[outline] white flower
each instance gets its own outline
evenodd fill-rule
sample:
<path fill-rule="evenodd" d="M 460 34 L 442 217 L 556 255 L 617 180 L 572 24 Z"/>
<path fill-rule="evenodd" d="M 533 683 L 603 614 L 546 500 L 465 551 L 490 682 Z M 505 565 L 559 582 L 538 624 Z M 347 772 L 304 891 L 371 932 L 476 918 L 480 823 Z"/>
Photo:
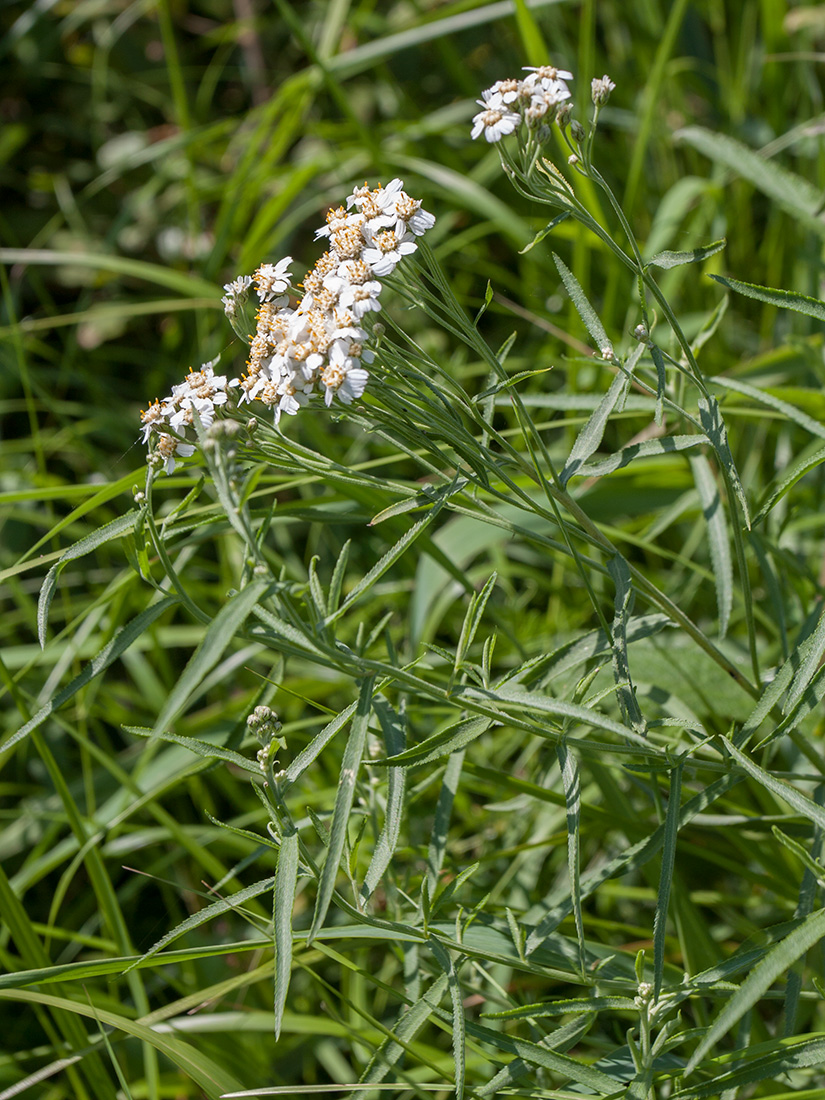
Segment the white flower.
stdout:
<path fill-rule="evenodd" d="M 488 91 L 493 94 L 497 93 L 505 104 L 513 103 L 524 96 L 525 88 L 524 82 L 516 78 L 511 78 L 497 81 Z"/>
<path fill-rule="evenodd" d="M 192 456 L 196 448 L 190 444 L 180 442 L 174 437 L 165 433 L 158 436 L 157 451 L 164 460 L 164 467 L 167 474 L 171 474 L 177 466 L 175 455 L 186 458 Z"/>
<path fill-rule="evenodd" d="M 417 249 L 417 245 L 410 234 L 397 235 L 395 231 L 387 229 L 376 232 L 368 224 L 364 231 L 367 247 L 362 250 L 362 258 L 371 268 L 374 274 L 380 276 L 389 274 L 400 261 L 404 255 L 409 255 Z"/>
<path fill-rule="evenodd" d="M 568 71 L 556 69 L 554 66 L 546 65 L 536 67 L 530 66 L 524 67 L 524 71 L 527 71 L 529 75 L 525 79 L 525 84 L 529 86 L 537 84 L 546 87 L 563 82 L 572 78 L 572 73 Z"/>
<path fill-rule="evenodd" d="M 240 276 L 230 283 L 224 285 L 223 289 L 226 293 L 222 299 L 224 310 L 227 316 L 233 317 L 237 310 L 238 306 L 246 300 L 252 281 L 252 276 Z"/>
<path fill-rule="evenodd" d="M 483 97 L 477 101 L 484 109 L 474 116 L 471 136 L 474 140 L 483 133 L 488 142 L 497 142 L 503 137 L 514 132 L 521 122 L 521 115 L 508 107 L 499 93 L 488 89 L 483 93 Z"/>
<path fill-rule="evenodd" d="M 363 223 L 364 219 L 363 215 L 356 213 L 352 213 L 348 214 L 343 206 L 328 210 L 326 217 L 326 225 L 316 230 L 315 235 L 316 240 L 322 237 L 329 237 L 331 233 L 350 225 L 359 225 Z"/>
<path fill-rule="evenodd" d="M 288 269 L 292 262 L 292 257 L 287 256 L 276 264 L 262 264 L 254 274 L 258 297 L 261 302 L 271 301 L 279 295 L 283 295 L 289 287 L 290 273 Z"/>
<path fill-rule="evenodd" d="M 344 287 L 339 296 L 338 301 L 341 308 L 351 312 L 354 317 L 359 320 L 368 312 L 381 310 L 381 304 L 378 300 L 383 285 L 377 281 L 370 281 L 362 284 L 350 284 Z"/>

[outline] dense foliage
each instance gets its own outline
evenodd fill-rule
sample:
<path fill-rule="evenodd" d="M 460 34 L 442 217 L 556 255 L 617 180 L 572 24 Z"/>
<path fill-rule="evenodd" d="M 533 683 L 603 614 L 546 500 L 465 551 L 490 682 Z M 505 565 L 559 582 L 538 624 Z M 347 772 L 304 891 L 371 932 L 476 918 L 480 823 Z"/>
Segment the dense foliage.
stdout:
<path fill-rule="evenodd" d="M 0 488 L 4 803 L 0 879 L 0 1097 L 194 1097 L 270 1088 L 291 1095 L 365 1082 L 355 1095 L 813 1097 L 825 1088 L 823 957 L 823 473 L 825 422 L 822 279 L 822 11 L 777 1 L 432 3 L 93 0 L 7 6 L 2 15 Z M 368 386 L 345 405 L 314 400 L 294 417 L 234 411 L 213 434 L 193 423 L 200 451 L 168 475 L 144 464 L 139 411 L 209 360 L 239 376 L 249 353 L 224 316 L 222 285 L 290 254 L 303 274 L 319 254 L 314 231 L 355 186 L 398 178 L 437 220 L 387 280 Z M 577 163 L 557 126 L 540 151 L 562 173 L 532 171 L 510 134 L 500 144 L 469 139 L 482 88 L 549 60 L 570 71 L 573 116 L 589 127 L 592 78 L 607 72 L 616 84 Z"/>

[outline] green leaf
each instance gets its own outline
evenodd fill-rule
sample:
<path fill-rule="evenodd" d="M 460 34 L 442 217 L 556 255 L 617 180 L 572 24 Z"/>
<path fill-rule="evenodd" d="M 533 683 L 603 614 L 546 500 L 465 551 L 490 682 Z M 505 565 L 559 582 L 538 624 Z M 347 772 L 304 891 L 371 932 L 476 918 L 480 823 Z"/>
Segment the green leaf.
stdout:
<path fill-rule="evenodd" d="M 725 248 L 727 243 L 726 238 L 721 238 L 706 246 L 702 246 L 686 251 L 663 251 L 658 253 L 649 260 L 645 266 L 655 266 L 663 269 L 667 269 L 686 264 L 703 261 Z"/>
<path fill-rule="evenodd" d="M 769 161 L 747 146 L 730 137 L 694 126 L 677 131 L 675 135 L 677 140 L 686 142 L 711 159 L 749 182 L 799 222 L 801 227 L 821 237 L 825 237 L 825 223 L 816 214 L 821 198 L 821 192 L 804 178 L 789 171 L 775 161 Z"/>
<path fill-rule="evenodd" d="M 566 210 L 555 217 L 541 230 L 535 235 L 531 242 L 519 250 L 519 254 L 525 254 L 530 251 L 543 240 L 562 222 L 571 216 L 571 212 Z"/>
<path fill-rule="evenodd" d="M 148 739 L 155 737 L 164 741 L 181 745 L 195 754 L 205 758 L 222 760 L 258 777 L 261 777 L 261 769 L 258 763 L 234 751 L 202 740 L 180 735 L 164 730 L 157 732 L 147 728 L 128 726 L 123 726 L 124 731 L 136 736 Z"/>
<path fill-rule="evenodd" d="M 825 302 L 795 292 L 762 286 L 716 275 L 709 276 L 727 288 L 743 295 L 769 304 L 777 307 L 790 309 L 821 320 L 825 320 Z M 825 228 L 820 221 L 820 227 Z"/>
<path fill-rule="evenodd" d="M 245 621 L 270 584 L 266 578 L 260 578 L 253 581 L 224 604 L 208 627 L 203 639 L 189 660 L 181 676 L 170 693 L 154 727 L 155 736 L 172 725 L 182 712 L 207 675 L 218 662 L 230 644 L 236 632 Z"/>
<path fill-rule="evenodd" d="M 454 963 L 449 951 L 435 938 L 431 938 L 428 942 L 433 955 L 447 979 L 452 1008 L 452 1046 L 455 1069 L 455 1092 L 456 1100 L 463 1100 L 465 1081 L 465 1022 L 462 993 Z"/>
<path fill-rule="evenodd" d="M 111 640 L 70 683 L 67 687 L 58 693 L 0 747 L 0 751 L 4 751 L 12 747 L 34 730 L 92 680 L 103 672 L 129 648 L 136 640 L 142 636 L 151 624 L 170 608 L 179 602 L 175 596 L 167 596 L 151 606 L 129 622 Z"/>
<path fill-rule="evenodd" d="M 282 838 L 274 883 L 273 902 L 273 916 L 275 955 L 274 990 L 275 1038 L 280 1037 L 286 998 L 291 976 L 292 960 L 292 917 L 296 892 L 298 869 L 299 835 L 295 830 Z"/>
<path fill-rule="evenodd" d="M 807 415 L 799 409 L 775 396 L 739 380 L 718 376 L 711 378 L 712 382 L 749 397 L 781 412 L 790 420 L 812 434 L 825 439 L 825 426 Z"/>
<path fill-rule="evenodd" d="M 308 946 L 322 927 L 333 894 L 342 856 L 344 851 L 358 772 L 360 768 L 365 744 L 372 699 L 373 677 L 362 680 L 356 712 L 343 757 L 331 826 L 329 846 L 325 862 L 321 873 L 313 918 L 307 941 Z"/>
<path fill-rule="evenodd" d="M 580 472 L 580 468 L 598 448 L 602 440 L 607 423 L 611 414 L 624 395 L 630 381 L 623 373 L 618 373 L 614 378 L 608 391 L 579 433 L 568 458 L 559 476 L 560 484 L 565 487 L 570 478 Z"/>
<path fill-rule="evenodd" d="M 716 590 L 720 637 L 724 638 L 727 631 L 733 600 L 733 570 L 727 526 L 722 501 L 710 465 L 704 455 L 690 456 L 690 463 L 708 531 L 709 546 Z"/>
<path fill-rule="evenodd" d="M 683 764 L 681 760 L 671 772 L 669 797 L 664 828 L 663 850 L 653 934 L 654 958 L 654 1000 L 658 1000 L 662 988 L 664 969 L 666 926 L 675 862 L 681 804 L 681 783 Z"/>
<path fill-rule="evenodd" d="M 555 263 L 564 284 L 584 324 L 594 341 L 597 349 L 604 359 L 613 359 L 613 347 L 599 318 L 584 292 L 577 279 L 557 254 L 553 253 Z"/>
<path fill-rule="evenodd" d="M 740 505 L 746 526 L 750 528 L 749 510 L 746 496 L 728 444 L 726 429 L 716 399 L 712 395 L 708 398 L 700 397 L 697 402 L 702 425 L 726 474 L 731 487 Z"/>
<path fill-rule="evenodd" d="M 390 863 L 398 842 L 402 817 L 406 778 L 404 770 L 391 768 L 388 776 L 386 805 L 384 825 L 375 847 L 361 890 L 361 897 L 366 902 L 381 880 Z M 406 742 L 406 729 L 404 720 L 387 701 L 379 696 L 373 700 L 373 709 L 382 728 L 387 754 L 403 753 Z"/>
<path fill-rule="evenodd" d="M 766 498 L 753 519 L 753 524 L 757 525 L 763 521 L 775 506 L 806 473 L 825 462 L 825 447 L 822 447 L 813 454 L 800 457 L 788 467 L 777 484 L 769 490 Z"/>
<path fill-rule="evenodd" d="M 457 792 L 464 760 L 464 750 L 452 753 L 447 763 L 442 781 L 433 822 L 428 848 L 426 881 L 430 898 L 435 895 L 446 849 L 447 838 L 454 799 Z"/>
<path fill-rule="evenodd" d="M 821 828 L 825 828 L 825 810 L 785 781 L 777 778 L 757 765 L 729 739 L 725 739 L 724 745 L 744 771 L 763 786 Z"/>
<path fill-rule="evenodd" d="M 64 567 L 69 561 L 76 560 L 109 541 L 123 536 L 133 529 L 135 524 L 135 515 L 128 513 L 119 517 L 80 540 L 67 549 L 47 573 L 42 585 L 38 602 L 37 617 L 38 638 L 42 649 L 45 645 L 48 615 L 57 580 Z"/>
<path fill-rule="evenodd" d="M 556 748 L 565 796 L 568 845 L 568 873 L 570 881 L 570 893 L 578 944 L 578 958 L 579 972 L 584 976 L 585 970 L 585 937 L 581 905 L 580 854 L 581 781 L 577 761 L 563 741 Z"/>
<path fill-rule="evenodd" d="M 577 472 L 577 476 L 586 477 L 601 477 L 627 466 L 638 458 L 655 457 L 678 453 L 701 445 L 704 441 L 701 435 L 666 436 L 662 438 L 649 440 L 630 445 L 602 460 L 583 465 Z"/>
<path fill-rule="evenodd" d="M 227 912 L 235 911 L 246 902 L 272 889 L 276 878 L 271 876 L 207 906 L 182 922 L 174 929 L 168 932 L 147 951 L 125 969 L 123 973 L 128 973 L 155 955 L 167 945 L 184 934 Z"/>
<path fill-rule="evenodd" d="M 484 717 L 474 717 L 450 724 L 443 730 L 415 746 L 391 757 L 371 761 L 371 766 L 386 766 L 390 768 L 400 768 L 416 766 L 429 763 L 462 749 L 487 731 L 494 724 L 492 719 Z"/>
<path fill-rule="evenodd" d="M 825 909 L 821 909 L 807 917 L 787 936 L 765 954 L 736 992 L 724 1006 L 708 1029 L 686 1066 L 685 1077 L 692 1073 L 718 1041 L 727 1033 L 746 1012 L 753 1008 L 776 980 L 789 970 L 793 963 L 825 936 Z"/>

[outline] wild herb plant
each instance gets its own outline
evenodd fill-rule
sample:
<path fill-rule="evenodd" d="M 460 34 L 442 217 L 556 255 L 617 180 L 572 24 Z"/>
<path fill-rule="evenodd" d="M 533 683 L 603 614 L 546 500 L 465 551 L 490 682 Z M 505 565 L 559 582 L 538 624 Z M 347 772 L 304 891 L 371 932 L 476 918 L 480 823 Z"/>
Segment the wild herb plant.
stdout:
<path fill-rule="evenodd" d="M 703 317 L 679 318 L 664 287 L 667 271 L 699 271 L 726 243 L 647 254 L 600 168 L 598 118 L 614 86 L 608 76 L 592 81 L 590 112 L 575 117 L 565 71 L 540 65 L 483 93 L 472 131 L 500 150 L 502 169 L 521 198 L 550 216 L 524 252 L 547 249 L 591 343 L 567 362 L 518 362 L 518 334 L 492 347 L 485 335 L 496 287 L 469 313 L 426 236 L 434 221 L 400 183 L 356 189 L 327 219 L 328 250 L 298 287 L 286 258 L 226 285 L 225 308 L 249 362 L 238 378 L 238 344 L 197 370 L 142 415 L 151 457 L 133 509 L 70 547 L 51 569 L 39 597 L 38 627 L 46 643 L 50 608 L 68 564 L 123 538 L 146 604 L 60 692 L 53 675 L 40 709 L 4 743 L 8 749 L 32 737 L 65 806 L 72 798 L 39 727 L 121 657 L 153 692 L 152 639 L 165 616 L 177 611 L 198 642 L 148 729 L 124 722 L 140 767 L 132 775 L 105 761 L 124 788 L 111 813 L 124 817 L 167 776 L 188 781 L 211 826 L 193 836 L 151 802 L 161 837 L 172 836 L 210 884 L 196 912 L 164 933 L 142 954 L 93 859 L 89 866 L 110 939 L 88 938 L 100 956 L 54 965 L 35 943 L 0 988 L 38 1009 L 77 1095 L 114 1095 L 108 1061 L 131 1096 L 120 1034 L 140 1041 L 147 1095 L 175 1086 L 210 1096 L 343 1089 L 355 1095 L 718 1097 L 816 1094 L 824 1085 L 821 993 L 822 694 L 825 617 L 804 527 L 781 539 L 797 483 L 825 459 L 822 425 L 766 386 L 702 372 L 703 354 L 725 324 L 727 296 Z M 624 328 L 609 326 L 555 243 L 573 221 L 626 271 Z M 753 487 L 748 435 L 738 430 L 730 394 L 761 403 L 776 423 L 776 477 Z M 825 316 L 819 300 L 722 278 L 728 289 L 818 318 Z M 272 1076 L 251 1080 L 233 1046 L 234 1030 L 249 1026 L 266 1049 Z M 310 1053 L 329 1080 L 314 1087 L 289 1065 L 306 1029 L 319 1040 Z M 306 569 L 289 536 L 290 523 L 321 520 Z M 82 982 L 117 975 L 121 1003 L 80 998 Z M 406 322 L 413 310 L 429 318 L 445 342 L 417 340 Z M 201 1009 L 267 982 L 269 1001 Z M 2 879 L 8 926 L 25 941 L 22 907 Z M 219 785 L 227 820 L 211 812 L 206 778 Z M 214 859 L 202 839 L 231 845 L 231 863 Z M 197 701 L 230 695 L 217 721 Z M 206 984 L 194 968 L 204 956 L 221 962 Z M 96 850 L 77 820 L 78 859 Z M 589 392 L 567 388 L 560 373 L 589 379 Z M 357 532 L 343 543 L 335 531 L 342 519 Z M 302 421 L 312 421 L 314 445 L 298 436 Z"/>

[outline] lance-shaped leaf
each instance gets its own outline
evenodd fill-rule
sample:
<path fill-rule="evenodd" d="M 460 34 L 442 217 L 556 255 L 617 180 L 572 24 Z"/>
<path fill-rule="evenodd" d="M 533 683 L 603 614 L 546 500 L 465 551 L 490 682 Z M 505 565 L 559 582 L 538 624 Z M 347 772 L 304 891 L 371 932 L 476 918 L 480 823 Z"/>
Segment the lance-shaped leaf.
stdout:
<path fill-rule="evenodd" d="M 720 637 L 725 637 L 733 602 L 733 570 L 727 526 L 721 498 L 710 465 L 704 455 L 690 456 L 690 463 L 708 531 L 708 539 L 716 590 Z"/>
<path fill-rule="evenodd" d="M 672 882 L 679 826 L 679 820 L 681 805 L 681 780 L 683 764 L 681 760 L 671 773 L 670 790 L 664 830 L 663 852 L 654 925 L 654 1000 L 658 1000 L 662 987 L 664 968 L 666 925 Z"/>
<path fill-rule="evenodd" d="M 330 837 L 326 860 L 320 878 L 313 920 L 307 940 L 307 944 L 311 943 L 322 927 L 333 893 L 342 855 L 346 844 L 348 824 L 353 802 L 357 776 L 361 764 L 366 738 L 372 698 L 373 677 L 362 680 L 359 698 L 348 741 L 344 753 L 330 831 Z"/>
<path fill-rule="evenodd" d="M 206 676 L 217 663 L 231 642 L 234 635 L 246 619 L 269 585 L 269 581 L 263 577 L 253 581 L 224 604 L 207 629 L 204 637 L 187 664 L 180 678 L 170 694 L 154 727 L 155 734 L 171 725 L 181 713 Z"/>
<path fill-rule="evenodd" d="M 565 486 L 571 477 L 578 473 L 584 464 L 598 448 L 602 440 L 609 417 L 625 393 L 628 385 L 628 378 L 620 373 L 615 376 L 608 391 L 602 399 L 596 409 L 582 428 L 577 436 L 570 454 L 559 476 L 560 483 Z"/>
<path fill-rule="evenodd" d="M 712 396 L 708 398 L 700 397 L 697 403 L 702 425 L 726 474 L 732 489 L 740 505 L 745 523 L 748 528 L 751 526 L 747 499 L 728 444 L 726 431 L 716 399 Z"/>
<path fill-rule="evenodd" d="M 38 603 L 37 616 L 38 637 L 41 647 L 45 646 L 48 615 L 52 599 L 59 575 L 68 562 L 75 560 L 91 552 L 99 546 L 116 538 L 120 538 L 135 527 L 135 515 L 126 513 L 70 546 L 48 572 L 42 584 Z"/>
<path fill-rule="evenodd" d="M 456 1100 L 463 1100 L 465 1080 L 465 1021 L 461 988 L 453 960 L 449 952 L 438 940 L 431 938 L 429 944 L 434 957 L 447 978 L 452 1008 L 452 1045 L 455 1068 L 455 1092 Z"/>
<path fill-rule="evenodd" d="M 74 679 L 3 744 L 1 748 L 5 751 L 15 745 L 35 729 L 87 684 L 106 669 L 128 649 L 148 628 L 161 615 L 178 602 L 175 596 L 167 596 L 143 611 L 118 632 Z"/>
<path fill-rule="evenodd" d="M 370 897 L 386 871 L 398 843 L 404 798 L 406 775 L 403 769 L 391 769 L 388 776 L 385 821 L 362 886 L 361 895 L 364 902 Z M 388 755 L 404 752 L 406 741 L 405 721 L 386 700 L 379 697 L 374 700 L 373 708 L 381 726 Z"/>
<path fill-rule="evenodd" d="M 701 262 L 722 250 L 726 245 L 726 239 L 722 238 L 707 245 L 684 251 L 674 251 L 666 250 L 658 253 L 649 260 L 646 266 L 654 266 L 664 269 L 668 269 L 690 263 Z"/>
<path fill-rule="evenodd" d="M 557 254 L 553 253 L 553 257 L 558 271 L 576 309 L 603 358 L 612 360 L 613 354 L 613 346 L 598 316 L 577 279 Z"/>
<path fill-rule="evenodd" d="M 691 1073 L 715 1045 L 737 1022 L 748 1011 L 753 1008 L 776 980 L 790 969 L 794 962 L 825 936 L 825 909 L 820 909 L 806 918 L 793 931 L 770 950 L 750 973 L 734 995 L 728 1000 L 707 1031 L 689 1061 L 685 1071 L 685 1078 Z"/>
<path fill-rule="evenodd" d="M 298 832 L 294 831 L 284 836 L 280 848 L 273 895 L 273 917 L 275 956 L 274 993 L 275 1037 L 279 1038 L 282 1024 L 286 998 L 291 976 L 292 958 L 292 917 L 297 883 L 299 840 Z"/>
<path fill-rule="evenodd" d="M 716 275 L 710 275 L 713 279 L 728 288 L 743 295 L 778 307 L 790 309 L 818 319 L 825 321 L 825 302 L 817 299 L 794 292 L 749 283 Z"/>

